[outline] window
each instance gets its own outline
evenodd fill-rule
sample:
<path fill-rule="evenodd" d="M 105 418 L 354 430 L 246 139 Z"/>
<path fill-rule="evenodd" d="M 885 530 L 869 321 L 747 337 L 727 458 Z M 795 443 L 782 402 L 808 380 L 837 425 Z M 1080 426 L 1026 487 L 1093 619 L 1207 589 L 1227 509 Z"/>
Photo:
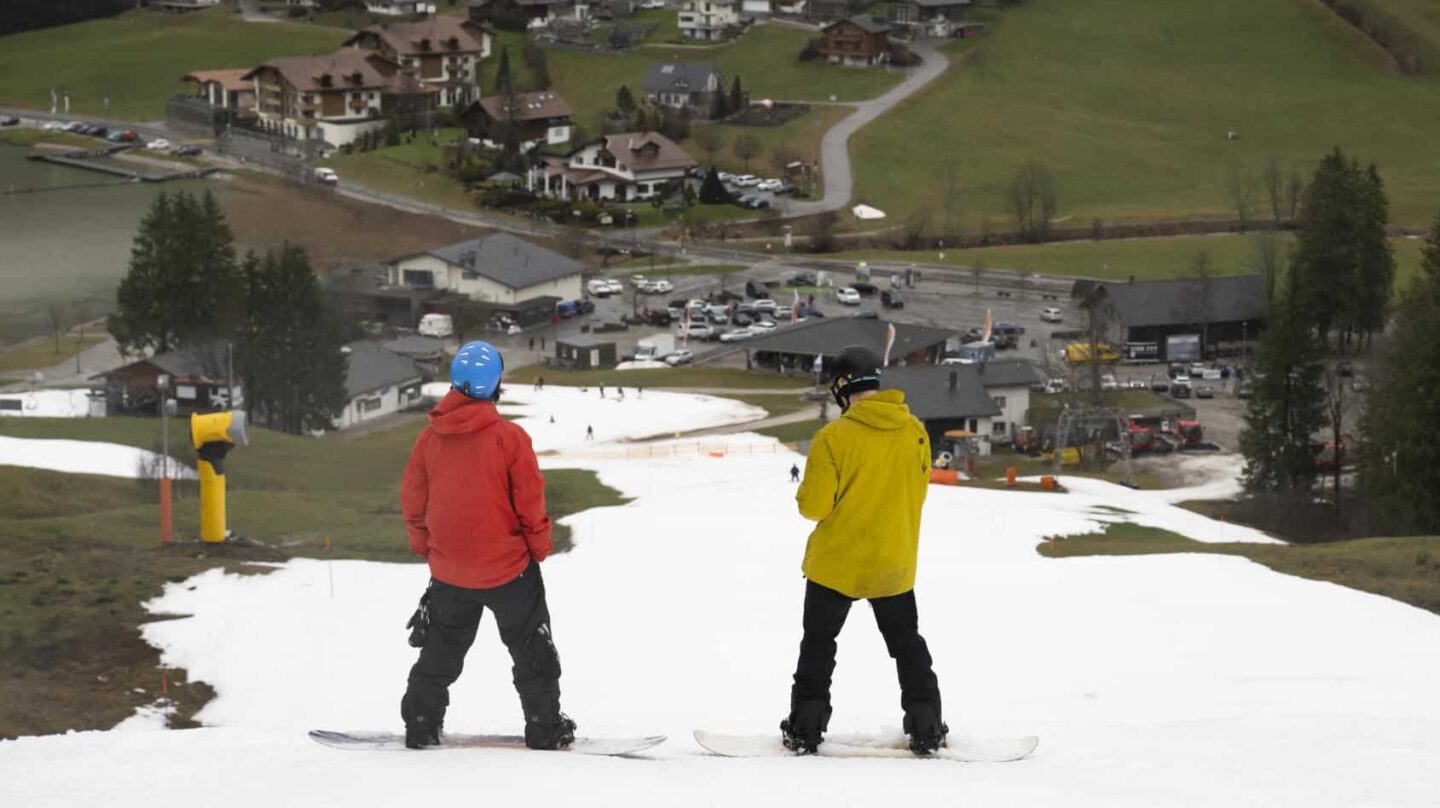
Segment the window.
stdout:
<path fill-rule="evenodd" d="M 1004 396 L 993 396 L 992 399 L 997 407 L 1003 411 L 1006 407 L 1007 403 L 1007 398 Z"/>
<path fill-rule="evenodd" d="M 1005 435 L 1007 431 L 1007 423 L 1002 421 L 997 421 L 992 423 L 992 435 L 999 436 Z"/>
<path fill-rule="evenodd" d="M 358 399 L 356 402 L 357 412 L 362 415 L 378 410 L 382 407 L 382 399 L 378 396 L 370 398 Z"/>

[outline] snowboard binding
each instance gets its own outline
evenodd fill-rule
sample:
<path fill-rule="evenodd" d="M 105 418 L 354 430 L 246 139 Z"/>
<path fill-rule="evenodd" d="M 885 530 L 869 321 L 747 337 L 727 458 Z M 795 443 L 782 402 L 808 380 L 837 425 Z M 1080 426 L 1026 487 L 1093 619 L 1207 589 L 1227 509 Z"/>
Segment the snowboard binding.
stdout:
<path fill-rule="evenodd" d="M 946 738 L 948 734 L 948 727 L 941 719 L 938 705 L 921 703 L 912 706 L 906 713 L 904 720 L 904 731 L 909 737 L 909 749 L 918 756 L 927 756 L 933 754 L 946 745 Z"/>
<path fill-rule="evenodd" d="M 789 717 L 781 722 L 780 727 L 784 747 L 798 755 L 807 755 L 816 754 L 820 745 L 823 741 L 823 734 L 828 728 L 828 720 L 831 714 L 831 706 L 823 701 L 802 701 L 795 704 Z"/>

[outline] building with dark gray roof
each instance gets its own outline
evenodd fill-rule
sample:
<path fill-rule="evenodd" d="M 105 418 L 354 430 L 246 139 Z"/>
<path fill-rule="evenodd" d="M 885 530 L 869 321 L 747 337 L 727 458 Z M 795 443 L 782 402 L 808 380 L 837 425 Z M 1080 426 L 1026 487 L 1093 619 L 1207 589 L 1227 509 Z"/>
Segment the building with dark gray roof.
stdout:
<path fill-rule="evenodd" d="M 696 62 L 653 63 L 647 70 L 643 85 L 647 100 L 652 104 L 678 109 L 689 109 L 695 117 L 709 118 L 715 113 L 717 96 L 726 91 L 725 78 L 723 72 L 713 64 Z"/>
<path fill-rule="evenodd" d="M 345 384 L 347 404 L 335 422 L 336 429 L 342 429 L 400 411 L 420 400 L 422 373 L 413 360 L 386 349 L 381 343 L 363 340 L 347 344 L 343 349 L 347 360 Z"/>
<path fill-rule="evenodd" d="M 1019 427 L 1025 424 L 1031 386 L 1042 379 L 1033 365 L 1021 360 L 1001 360 L 989 363 L 942 366 L 912 366 L 887 368 L 881 375 L 882 389 L 897 389 L 904 392 L 911 412 L 924 423 L 933 445 L 938 451 L 948 430 L 967 429 L 981 439 L 981 452 L 987 455 L 991 444 L 1008 444 Z"/>
<path fill-rule="evenodd" d="M 817 355 L 822 359 L 822 375 L 828 378 L 831 363 L 846 346 L 861 345 L 883 354 L 889 323 L 875 318 L 851 317 L 811 318 L 798 324 L 777 329 L 774 333 L 747 341 L 746 346 L 752 363 L 767 367 L 810 370 Z M 895 323 L 896 339 L 890 355 L 893 364 L 934 364 L 942 357 L 946 340 L 956 335 L 952 330 L 899 323 Z"/>
<path fill-rule="evenodd" d="M 1258 274 L 1209 278 L 1120 283 L 1102 282 L 1089 289 L 1084 301 L 1086 307 L 1096 307 L 1125 344 L 1155 345 L 1154 358 L 1159 360 L 1200 358 L 1189 354 L 1194 347 L 1201 347 L 1205 356 L 1232 355 L 1243 349 L 1242 343 L 1256 340 L 1264 326 L 1267 303 L 1264 279 Z"/>

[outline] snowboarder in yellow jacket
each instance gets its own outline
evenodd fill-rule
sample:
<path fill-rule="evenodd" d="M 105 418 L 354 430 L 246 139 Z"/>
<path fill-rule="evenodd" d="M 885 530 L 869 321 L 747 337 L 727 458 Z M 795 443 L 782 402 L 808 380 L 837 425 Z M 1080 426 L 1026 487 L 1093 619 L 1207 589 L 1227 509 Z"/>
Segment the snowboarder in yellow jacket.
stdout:
<path fill-rule="evenodd" d="M 843 415 L 819 431 L 812 443 L 797 499 L 801 516 L 819 523 L 809 537 L 802 568 L 807 580 L 801 648 L 792 690 L 790 716 L 780 724 L 785 745 L 800 754 L 813 753 L 821 741 L 831 713 L 830 686 L 835 663 L 836 641 L 854 600 L 868 599 L 900 678 L 904 725 L 913 752 L 926 755 L 943 746 L 948 729 L 941 718 L 941 699 L 928 648 L 919 631 L 914 591 L 921 512 L 927 491 L 931 450 L 925 428 L 908 410 L 901 390 L 880 390 L 881 358 L 869 348 L 850 346 L 836 360 L 831 391 Z"/>

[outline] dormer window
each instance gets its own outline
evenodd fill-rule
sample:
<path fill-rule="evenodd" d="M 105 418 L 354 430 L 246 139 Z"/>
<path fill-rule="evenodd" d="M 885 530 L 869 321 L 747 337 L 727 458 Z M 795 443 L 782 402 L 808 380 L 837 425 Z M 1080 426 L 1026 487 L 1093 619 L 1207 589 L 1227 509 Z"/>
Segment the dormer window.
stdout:
<path fill-rule="evenodd" d="M 425 51 L 431 51 L 431 41 L 427 38 L 425 38 L 421 40 L 420 39 L 419 44 L 420 50 Z"/>
<path fill-rule="evenodd" d="M 448 41 L 448 48 L 451 50 L 458 50 L 460 46 L 458 37 L 452 37 Z"/>
<path fill-rule="evenodd" d="M 319 76 L 319 83 L 321 87 L 328 88 L 333 86 L 333 80 L 331 75 L 327 73 Z"/>

